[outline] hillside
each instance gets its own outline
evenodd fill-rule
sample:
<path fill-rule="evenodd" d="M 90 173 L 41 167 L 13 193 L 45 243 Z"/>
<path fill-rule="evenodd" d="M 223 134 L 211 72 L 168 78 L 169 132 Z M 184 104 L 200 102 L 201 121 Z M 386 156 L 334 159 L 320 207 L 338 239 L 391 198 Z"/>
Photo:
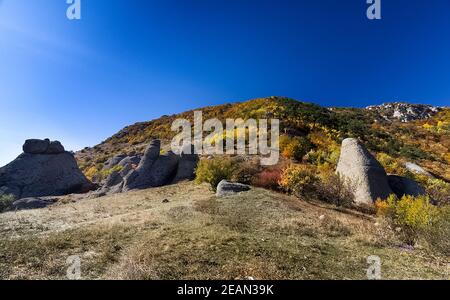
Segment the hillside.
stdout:
<path fill-rule="evenodd" d="M 413 105 L 405 103 L 393 103 L 369 107 L 365 109 L 347 108 L 326 108 L 313 104 L 280 97 L 271 97 L 232 104 L 201 108 L 204 119 L 217 118 L 224 122 L 226 118 L 256 118 L 278 118 L 281 122 L 281 133 L 285 135 L 284 141 L 293 137 L 301 137 L 309 146 L 300 155 L 294 155 L 297 160 L 303 160 L 307 163 L 316 164 L 328 163 L 334 167 L 337 161 L 340 142 L 347 137 L 356 137 L 362 140 L 369 149 L 385 159 L 391 166 L 385 164 L 386 169 L 402 167 L 408 161 L 419 165 L 437 177 L 450 182 L 450 108 L 437 108 L 425 105 Z M 142 153 L 149 140 L 156 138 L 161 139 L 167 144 L 176 133 L 170 130 L 172 122 L 178 118 L 193 120 L 193 110 L 176 115 L 164 116 L 155 120 L 135 124 L 127 127 L 93 148 L 87 148 L 75 153 L 81 169 L 91 178 L 102 170 L 103 164 L 110 158 L 118 154 Z M 283 148 L 285 144 L 282 139 L 281 150 L 289 159 L 293 155 Z"/>
<path fill-rule="evenodd" d="M 383 261 L 382 275 L 384 279 L 448 279 L 447 258 L 435 255 L 431 256 L 422 247 L 408 248 L 396 239 L 394 233 L 372 216 L 313 201 L 300 201 L 296 198 L 262 189 L 218 200 L 207 186 L 183 183 L 159 188 L 114 195 L 95 199 L 74 200 L 70 195 L 54 206 L 38 210 L 4 213 L 0 219 L 0 279 L 65 279 L 67 267 L 66 261 L 69 256 L 80 255 L 82 279 L 250 279 L 366 279 L 367 257 L 377 254 Z"/>

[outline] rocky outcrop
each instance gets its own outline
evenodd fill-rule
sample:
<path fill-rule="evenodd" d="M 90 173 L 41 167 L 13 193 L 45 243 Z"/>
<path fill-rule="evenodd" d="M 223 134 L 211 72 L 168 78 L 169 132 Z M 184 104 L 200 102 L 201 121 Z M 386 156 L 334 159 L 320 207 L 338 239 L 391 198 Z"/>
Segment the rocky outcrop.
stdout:
<path fill-rule="evenodd" d="M 387 175 L 383 167 L 368 151 L 357 139 L 347 139 L 342 142 L 341 154 L 337 169 L 338 173 L 352 184 L 355 190 L 355 203 L 360 204 L 372 205 L 378 199 L 386 199 L 389 195 L 394 194 L 400 198 L 406 195 L 417 197 L 426 194 L 425 190 L 414 180 L 404 177 L 393 175 Z"/>
<path fill-rule="evenodd" d="M 190 180 L 194 178 L 194 172 L 199 160 L 197 155 L 193 154 L 185 154 L 177 155 L 170 151 L 165 154 L 161 154 L 161 142 L 158 140 L 153 140 L 147 147 L 142 159 L 138 156 L 127 157 L 122 159 L 118 164 L 125 167 L 120 171 L 112 172 L 101 189 L 94 194 L 96 196 L 101 196 L 114 193 L 126 192 L 131 190 L 142 189 L 157 187 L 186 180 Z M 139 163 L 136 169 L 132 168 L 139 158 Z"/>
<path fill-rule="evenodd" d="M 195 179 L 195 171 L 199 161 L 199 159 L 198 155 L 194 154 L 194 146 L 190 147 L 190 151 L 183 151 L 180 156 L 178 166 L 175 177 L 173 181 L 173 183 L 177 183 L 186 180 L 191 180 Z"/>
<path fill-rule="evenodd" d="M 65 150 L 61 143 L 58 141 L 51 141 L 48 139 L 43 140 L 35 139 L 29 139 L 31 140 L 26 140 L 23 146 L 23 152 L 29 154 L 60 154 L 65 152 Z"/>
<path fill-rule="evenodd" d="M 86 192 L 93 188 L 93 184 L 88 180 L 80 170 L 72 153 L 64 151 L 64 147 L 58 142 L 51 142 L 48 140 L 27 140 L 23 147 L 24 153 L 9 164 L 0 169 L 0 194 L 12 194 L 17 199 L 33 197 L 56 196 L 64 195 L 72 193 L 79 193 Z"/>
<path fill-rule="evenodd" d="M 239 183 L 235 183 L 224 180 L 222 180 L 217 187 L 216 197 L 224 197 L 243 192 L 250 191 L 251 187 L 247 185 Z"/>
<path fill-rule="evenodd" d="M 341 153 L 337 168 L 337 173 L 350 182 L 355 188 L 355 202 L 358 204 L 365 204 L 372 205 L 378 198 L 385 199 L 393 192 L 389 185 L 387 175 L 383 167 L 357 139 L 345 139 L 342 144 Z"/>
<path fill-rule="evenodd" d="M 378 114 L 380 121 L 395 121 L 408 122 L 416 120 L 426 119 L 430 118 L 438 113 L 441 109 L 441 108 L 429 105 L 415 104 L 406 103 L 402 102 L 395 102 L 391 103 L 385 103 L 381 105 L 370 106 L 365 109 L 375 112 Z"/>

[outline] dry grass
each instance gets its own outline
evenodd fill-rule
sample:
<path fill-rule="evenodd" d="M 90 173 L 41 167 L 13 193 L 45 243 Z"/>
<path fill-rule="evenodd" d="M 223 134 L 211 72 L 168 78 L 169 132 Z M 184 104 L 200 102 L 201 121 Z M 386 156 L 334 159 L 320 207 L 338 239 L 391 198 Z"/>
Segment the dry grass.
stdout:
<path fill-rule="evenodd" d="M 7 279 L 15 278 L 30 279 L 46 278 L 55 279 L 64 278 L 66 271 L 66 260 L 68 256 L 77 255 L 81 257 L 82 278 L 95 279 L 243 279 L 250 277 L 258 279 L 365 279 L 366 260 L 369 255 L 379 255 L 383 261 L 382 276 L 387 279 L 407 279 L 411 278 L 442 279 L 448 278 L 447 257 L 434 257 L 424 249 L 408 250 L 401 249 L 393 234 L 371 216 L 348 210 L 337 210 L 323 203 L 306 202 L 291 197 L 260 189 L 223 199 L 217 199 L 207 186 L 185 183 L 177 185 L 88 200 L 65 201 L 51 208 L 0 215 L 0 277 Z"/>

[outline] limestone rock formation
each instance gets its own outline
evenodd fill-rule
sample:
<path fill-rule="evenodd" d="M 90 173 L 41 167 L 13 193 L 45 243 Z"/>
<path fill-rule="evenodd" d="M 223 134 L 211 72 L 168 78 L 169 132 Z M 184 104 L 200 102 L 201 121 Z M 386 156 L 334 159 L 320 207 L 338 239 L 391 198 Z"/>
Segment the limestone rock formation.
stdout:
<path fill-rule="evenodd" d="M 12 194 L 18 199 L 32 197 L 55 196 L 65 195 L 71 193 L 75 193 L 86 192 L 93 188 L 93 184 L 86 178 L 79 168 L 73 154 L 63 151 L 64 147 L 58 142 L 51 142 L 48 140 L 27 140 L 23 147 L 24 152 L 16 159 L 4 167 L 0 168 L 0 194 Z"/>
<path fill-rule="evenodd" d="M 251 190 L 250 186 L 243 184 L 239 183 L 235 183 L 224 180 L 222 180 L 217 187 L 216 197 L 224 197 L 242 192 L 245 192 Z"/>
<path fill-rule="evenodd" d="M 387 174 L 382 166 L 358 140 L 350 138 L 351 139 L 345 139 L 342 144 L 341 153 L 336 172 L 351 182 L 355 187 L 355 202 L 358 204 L 365 204 L 372 205 L 378 198 L 385 199 L 393 192 L 388 183 Z"/>
<path fill-rule="evenodd" d="M 108 194 L 124 192 L 137 189 L 144 189 L 153 187 L 157 187 L 185 180 L 190 180 L 194 178 L 195 169 L 198 163 L 198 155 L 194 154 L 185 154 L 177 155 L 170 151 L 165 154 L 161 154 L 161 142 L 153 139 L 147 147 L 142 159 L 138 156 L 125 157 L 117 164 L 124 167 L 121 171 L 116 171 L 112 172 L 101 189 L 95 192 L 93 196 L 98 197 Z M 139 163 L 136 169 L 133 168 L 139 160 Z"/>

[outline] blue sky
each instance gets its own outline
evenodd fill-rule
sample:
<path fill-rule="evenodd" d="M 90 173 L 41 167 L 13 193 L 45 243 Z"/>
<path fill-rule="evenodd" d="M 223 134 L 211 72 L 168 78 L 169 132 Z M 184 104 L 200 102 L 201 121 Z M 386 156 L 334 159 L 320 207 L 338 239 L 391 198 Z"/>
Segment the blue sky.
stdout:
<path fill-rule="evenodd" d="M 446 0 L 382 0 L 382 21 L 369 21 L 366 17 L 366 0 L 270 0 L 82 0 L 82 21 L 69 21 L 66 17 L 66 0 L 0 0 L 0 166 L 18 156 L 25 138 L 48 138 L 61 140 L 68 150 L 75 150 L 98 143 L 127 125 L 198 107 L 274 95 L 280 95 L 330 106 L 362 106 L 396 100 L 443 105 L 450 105 L 450 2 Z"/>

